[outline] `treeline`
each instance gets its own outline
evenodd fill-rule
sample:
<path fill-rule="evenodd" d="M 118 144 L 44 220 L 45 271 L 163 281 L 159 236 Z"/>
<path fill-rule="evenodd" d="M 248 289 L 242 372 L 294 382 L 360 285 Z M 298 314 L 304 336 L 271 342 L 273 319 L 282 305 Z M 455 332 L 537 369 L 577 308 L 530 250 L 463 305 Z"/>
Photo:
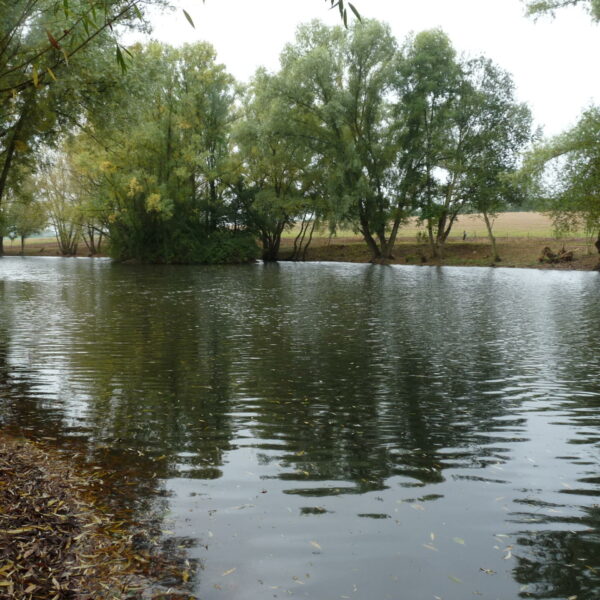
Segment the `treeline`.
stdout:
<path fill-rule="evenodd" d="M 560 188 L 548 187 L 544 167 L 558 152 L 555 142 L 530 154 L 523 168 L 523 152 L 531 142 L 531 116 L 527 107 L 516 101 L 511 76 L 487 59 L 459 57 L 447 36 L 439 30 L 426 31 L 398 43 L 385 24 L 366 20 L 347 29 L 314 22 L 300 27 L 295 40 L 282 51 L 278 73 L 259 70 L 249 85 L 242 88 L 216 60 L 214 49 L 203 43 L 176 48 L 156 43 L 127 48 L 123 73 L 116 72 L 111 47 L 97 49 L 80 68 L 79 79 L 69 83 L 76 93 L 53 106 L 55 120 L 65 111 L 63 128 L 48 124 L 49 135 L 34 134 L 15 156 L 0 207 L 0 233 L 29 235 L 48 215 L 58 234 L 61 250 L 69 255 L 83 239 L 93 254 L 107 240 L 113 257 L 154 262 L 219 263 L 278 259 L 282 233 L 296 225 L 293 258 L 302 260 L 316 227 L 352 227 L 363 236 L 375 261 L 391 258 L 397 234 L 408 218 L 416 215 L 423 223 L 433 256 L 442 257 L 448 236 L 460 213 L 482 213 L 493 246 L 492 217 L 497 211 L 542 197 L 547 208 L 565 207 L 574 197 L 564 178 Z M 564 225 L 581 220 L 581 202 L 561 212 Z M 34 102 L 50 104 L 51 91 L 27 90 Z M 565 162 L 578 185 L 580 158 Z M 22 93 L 12 105 L 26 102 Z M 592 232 L 594 216 L 585 221 Z M 54 87 L 69 85 L 59 79 Z"/>

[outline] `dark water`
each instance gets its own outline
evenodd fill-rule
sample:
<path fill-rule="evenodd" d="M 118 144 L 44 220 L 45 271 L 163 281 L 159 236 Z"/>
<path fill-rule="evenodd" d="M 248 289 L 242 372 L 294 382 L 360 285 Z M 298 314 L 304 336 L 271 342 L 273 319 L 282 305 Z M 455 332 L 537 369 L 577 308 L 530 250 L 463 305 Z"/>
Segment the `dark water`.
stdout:
<path fill-rule="evenodd" d="M 164 534 L 189 547 L 189 555 L 202 561 L 196 589 L 203 600 L 261 600 L 266 598 L 452 600 L 533 598 L 595 600 L 600 597 L 600 280 L 599 274 L 498 269 L 445 269 L 333 264 L 290 264 L 225 268 L 118 266 L 107 261 L 5 258 L 0 260 L 0 424 L 41 437 L 55 437 L 59 444 L 117 472 L 116 485 L 134 510 L 162 510 Z"/>

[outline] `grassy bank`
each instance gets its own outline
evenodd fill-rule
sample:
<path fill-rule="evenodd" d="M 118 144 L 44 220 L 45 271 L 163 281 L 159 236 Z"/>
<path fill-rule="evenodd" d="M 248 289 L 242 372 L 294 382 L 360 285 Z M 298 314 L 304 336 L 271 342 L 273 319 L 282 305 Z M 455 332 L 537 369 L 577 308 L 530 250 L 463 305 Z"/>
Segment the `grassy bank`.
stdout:
<path fill-rule="evenodd" d="M 540 213 L 514 212 L 500 214 L 493 225 L 498 247 L 502 261 L 494 266 L 529 268 L 550 268 L 591 270 L 598 266 L 599 257 L 591 241 L 585 237 L 584 232 L 574 232 L 571 238 L 556 237 L 550 218 Z M 459 218 L 449 239 L 444 260 L 432 260 L 428 246 L 417 238 L 423 231 L 414 218 L 402 228 L 395 248 L 393 264 L 469 266 L 489 266 L 493 264 L 489 242 L 483 220 L 479 215 L 464 215 Z M 355 232 L 341 230 L 333 237 L 323 230 L 316 232 L 306 256 L 307 261 L 370 262 L 371 256 L 365 243 Z M 55 238 L 33 238 L 26 241 L 25 254 L 29 256 L 59 256 L 58 248 Z M 558 264 L 542 264 L 538 260 L 546 246 L 556 252 L 562 248 L 573 252 L 574 261 Z M 285 260 L 291 253 L 297 231 L 293 229 L 284 233 L 281 249 L 281 258 Z M 20 254 L 20 243 L 5 240 L 5 255 L 16 255 Z M 88 256 L 87 248 L 81 244 L 79 256 Z"/>
<path fill-rule="evenodd" d="M 394 249 L 394 259 L 389 264 L 464 266 L 482 266 L 592 270 L 596 268 L 600 258 L 596 252 L 591 250 L 587 240 L 574 238 L 559 240 L 551 238 L 511 238 L 498 240 L 497 245 L 502 262 L 494 263 L 489 242 L 479 238 L 465 241 L 451 241 L 447 244 L 444 260 L 432 259 L 429 246 L 400 238 Z M 307 261 L 335 261 L 365 263 L 371 261 L 371 256 L 365 244 L 359 238 L 338 238 L 331 240 L 324 238 L 316 238 L 306 254 Z M 564 247 L 565 249 L 573 252 L 574 258 L 572 262 L 554 264 L 540 263 L 539 259 L 545 247 L 550 247 L 555 253 Z M 281 254 L 283 259 L 291 255 L 292 241 L 282 244 Z"/>

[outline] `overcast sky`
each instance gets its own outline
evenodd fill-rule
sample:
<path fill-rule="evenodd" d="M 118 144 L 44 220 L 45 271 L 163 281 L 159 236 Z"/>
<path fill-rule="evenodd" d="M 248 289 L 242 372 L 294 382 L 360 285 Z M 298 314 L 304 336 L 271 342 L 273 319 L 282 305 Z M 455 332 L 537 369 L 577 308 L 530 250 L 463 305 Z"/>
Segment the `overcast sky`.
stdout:
<path fill-rule="evenodd" d="M 536 22 L 524 16 L 522 0 L 352 0 L 363 16 L 388 22 L 398 39 L 402 40 L 412 31 L 441 27 L 450 37 L 457 51 L 473 55 L 483 54 L 513 74 L 519 100 L 527 102 L 530 106 L 537 124 L 542 125 L 546 134 L 557 134 L 574 123 L 584 107 L 594 102 L 600 103 L 600 79 L 598 67 L 600 55 L 600 29 L 581 8 L 571 8 L 559 11 L 556 19 L 544 18 Z M 175 45 L 202 40 L 210 42 L 217 50 L 218 58 L 238 80 L 246 81 L 260 65 L 275 71 L 278 67 L 278 56 L 286 42 L 292 41 L 298 24 L 317 18 L 331 24 L 339 24 L 339 14 L 329 9 L 324 0 L 204 0 L 173 0 L 178 9 L 170 14 L 163 14 L 153 19 L 154 31 L 152 37 Z M 187 22 L 180 8 L 185 8 L 194 20 L 195 30 Z"/>

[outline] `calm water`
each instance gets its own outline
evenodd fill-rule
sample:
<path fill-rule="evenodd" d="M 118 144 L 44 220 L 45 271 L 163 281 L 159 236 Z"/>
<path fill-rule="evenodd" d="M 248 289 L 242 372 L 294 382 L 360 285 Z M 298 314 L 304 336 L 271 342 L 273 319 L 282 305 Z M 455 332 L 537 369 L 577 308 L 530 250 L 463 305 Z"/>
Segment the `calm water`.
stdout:
<path fill-rule="evenodd" d="M 202 561 L 196 589 L 203 600 L 262 600 L 266 598 L 442 600 L 533 598 L 595 600 L 600 596 L 600 278 L 599 274 L 499 269 L 421 268 L 334 264 L 287 264 L 221 268 L 125 266 L 106 261 L 6 258 L 0 259 L 0 424 L 38 436 L 57 438 L 59 445 L 118 472 L 116 489 L 134 510 L 161 510 L 163 534 L 189 547 L 189 555 Z"/>

